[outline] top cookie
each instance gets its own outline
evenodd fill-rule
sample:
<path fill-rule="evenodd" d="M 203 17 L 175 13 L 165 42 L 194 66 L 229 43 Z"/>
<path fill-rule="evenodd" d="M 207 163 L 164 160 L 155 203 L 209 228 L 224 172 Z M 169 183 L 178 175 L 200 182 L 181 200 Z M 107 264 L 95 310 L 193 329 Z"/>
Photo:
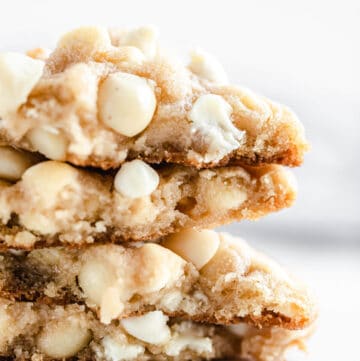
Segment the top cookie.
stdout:
<path fill-rule="evenodd" d="M 13 53 L 0 53 L 0 138 L 12 145 L 33 151 L 38 151 L 51 159 L 68 161 L 76 165 L 99 167 L 105 169 L 119 167 L 125 160 L 140 158 L 148 162 L 175 162 L 200 168 L 239 163 L 254 165 L 265 163 L 277 163 L 292 166 L 301 165 L 307 146 L 302 125 L 289 109 L 237 86 L 228 85 L 225 72 L 215 59 L 201 51 L 193 53 L 189 64 L 185 67 L 159 50 L 155 30 L 147 28 L 140 28 L 133 31 L 110 31 L 96 27 L 85 27 L 65 34 L 49 57 L 41 50 L 29 52 L 29 56 Z"/>

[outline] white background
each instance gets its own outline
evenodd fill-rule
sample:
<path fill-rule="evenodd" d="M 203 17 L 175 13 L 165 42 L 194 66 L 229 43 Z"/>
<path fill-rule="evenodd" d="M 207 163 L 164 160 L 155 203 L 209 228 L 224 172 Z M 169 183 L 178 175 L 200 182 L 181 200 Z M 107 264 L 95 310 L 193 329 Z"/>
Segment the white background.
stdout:
<path fill-rule="evenodd" d="M 59 34 L 79 25 L 98 24 L 108 26 L 135 26 L 154 23 L 160 30 L 162 44 L 185 57 L 190 49 L 199 46 L 216 55 L 222 62 L 233 82 L 246 86 L 293 108 L 305 125 L 312 148 L 302 168 L 295 171 L 298 177 L 300 189 L 298 201 L 294 207 L 256 222 L 232 225 L 230 229 L 271 254 L 305 279 L 317 292 L 322 309 L 318 331 L 310 345 L 309 360 L 336 360 L 359 361 L 357 326 L 360 320 L 360 213 L 358 205 L 360 201 L 360 51 L 360 2 L 347 0 L 337 1 L 225 1 L 145 1 L 106 1 L 40 1 L 0 0 L 0 50 L 23 50 L 38 46 L 53 47 Z"/>

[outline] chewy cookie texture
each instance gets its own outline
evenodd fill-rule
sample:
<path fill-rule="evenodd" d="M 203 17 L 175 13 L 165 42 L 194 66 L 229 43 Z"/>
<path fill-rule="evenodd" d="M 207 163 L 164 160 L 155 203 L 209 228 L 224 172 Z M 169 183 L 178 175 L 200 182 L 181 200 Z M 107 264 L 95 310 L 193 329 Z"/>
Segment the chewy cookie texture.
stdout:
<path fill-rule="evenodd" d="M 80 360 L 129 361 L 162 360 L 205 360 L 225 358 L 236 358 L 240 356 L 253 361 L 281 361 L 287 349 L 294 346 L 303 348 L 303 340 L 308 336 L 309 330 L 291 331 L 278 328 L 265 328 L 260 330 L 244 324 L 232 326 L 218 326 L 193 322 L 165 316 L 161 311 L 151 311 L 141 316 L 131 317 L 109 325 L 102 324 L 82 305 L 56 306 L 25 302 L 13 302 L 0 299 L 0 356 L 13 360 L 57 360 L 69 358 Z"/>
<path fill-rule="evenodd" d="M 253 249 L 244 240 L 208 229 L 235 221 L 252 220 L 293 205 L 297 189 L 294 177 L 283 166 L 299 166 L 308 147 L 302 125 L 288 108 L 242 88 L 229 84 L 225 71 L 211 55 L 199 50 L 192 53 L 189 63 L 185 66 L 159 48 L 156 30 L 142 27 L 133 31 L 109 30 L 99 27 L 84 27 L 65 34 L 51 53 L 37 48 L 25 54 L 0 52 L 0 360 L 44 361 L 61 360 L 127 361 L 206 360 L 285 361 L 288 348 L 295 346 L 304 350 L 304 341 L 312 331 L 317 309 L 309 290 L 274 261 Z"/>
<path fill-rule="evenodd" d="M 171 317 L 183 317 L 196 321 L 218 324 L 228 324 L 244 321 L 259 327 L 279 326 L 290 329 L 299 329 L 307 326 L 315 319 L 316 311 L 312 299 L 305 288 L 288 274 L 276 263 L 250 247 L 243 241 L 226 234 L 221 234 L 208 230 L 197 231 L 189 229 L 162 239 L 161 244 L 146 243 L 133 246 L 108 245 L 90 246 L 80 249 L 50 248 L 20 253 L 4 253 L 0 255 L 0 297 L 18 300 L 35 301 L 46 304 L 83 303 L 97 315 L 101 322 L 108 324 L 113 320 L 145 313 L 148 310 L 159 310 Z"/>
<path fill-rule="evenodd" d="M 255 219 L 291 205 L 295 199 L 296 189 L 292 175 L 280 166 L 272 165 L 251 168 L 231 167 L 218 168 L 210 170 L 197 170 L 189 167 L 165 165 L 154 168 L 140 160 L 136 160 L 124 163 L 118 171 L 108 172 L 81 169 L 58 161 L 43 161 L 31 166 L 29 155 L 9 147 L 0 147 L 0 156 L 9 162 L 0 162 L 0 173 L 4 180 L 0 182 L 0 247 L 7 248 L 31 249 L 36 246 L 63 244 L 79 245 L 94 242 L 154 240 L 162 236 L 190 227 L 207 228 L 243 219 Z"/>
<path fill-rule="evenodd" d="M 257 165 L 264 163 L 277 163 L 293 166 L 302 164 L 304 152 L 308 149 L 302 126 L 293 113 L 285 107 L 237 86 L 229 85 L 224 71 L 213 57 L 201 51 L 195 51 L 186 67 L 168 56 L 158 47 L 156 32 L 150 28 L 141 28 L 130 32 L 91 27 L 74 30 L 61 38 L 56 49 L 48 57 L 39 50 L 29 52 L 29 56 L 11 53 L 0 53 L 0 137 L 15 146 L 40 153 L 51 159 L 71 162 L 77 165 L 99 167 L 104 169 L 117 168 L 126 160 L 140 158 L 151 163 L 165 161 L 200 167 L 209 167 L 234 163 Z"/>

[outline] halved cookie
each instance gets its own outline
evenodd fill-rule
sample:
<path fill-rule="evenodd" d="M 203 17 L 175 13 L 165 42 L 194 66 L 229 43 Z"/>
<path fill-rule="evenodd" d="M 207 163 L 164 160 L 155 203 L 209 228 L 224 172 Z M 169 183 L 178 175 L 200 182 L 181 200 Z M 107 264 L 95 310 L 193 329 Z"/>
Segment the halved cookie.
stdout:
<path fill-rule="evenodd" d="M 288 274 L 276 263 L 250 247 L 243 241 L 226 234 L 219 234 L 210 230 L 197 231 L 189 229 L 163 239 L 160 244 L 148 243 L 139 243 L 132 246 L 111 245 L 95 245 L 82 248 L 49 248 L 34 250 L 30 252 L 9 252 L 1 254 L 0 265 L 0 297 L 16 300 L 35 301 L 39 303 L 52 304 L 84 303 L 87 307 L 95 312 L 103 323 L 109 323 L 113 320 L 141 314 L 151 310 L 159 310 L 172 317 L 180 317 L 194 321 L 221 324 L 244 322 L 260 327 L 279 326 L 289 329 L 299 329 L 308 326 L 316 316 L 316 309 L 313 299 L 304 286 Z"/>
<path fill-rule="evenodd" d="M 199 168 L 238 163 L 252 165 L 272 163 L 294 166 L 302 164 L 304 153 L 308 147 L 302 126 L 294 114 L 287 108 L 243 88 L 227 84 L 226 75 L 216 60 L 203 52 L 195 52 L 189 65 L 185 66 L 158 51 L 155 33 L 150 29 L 143 28 L 127 32 L 115 31 L 109 32 L 104 28 L 89 27 L 75 30 L 63 36 L 54 52 L 44 62 L 42 53 L 32 51 L 29 55 L 42 59 L 34 59 L 24 55 L 11 53 L 0 54 L 0 113 L 1 123 L 0 136 L 17 147 L 40 152 L 50 159 L 68 161 L 78 165 L 99 167 L 105 169 L 119 167 L 124 161 L 136 158 L 155 163 L 166 161 L 195 166 Z"/>
<path fill-rule="evenodd" d="M 25 302 L 13 302 L 0 299 L 0 357 L 8 357 L 12 360 L 63 360 L 71 357 L 80 360 L 109 361 L 182 360 L 203 360 L 244 357 L 248 360 L 257 361 L 279 361 L 287 349 L 293 346 L 304 348 L 304 339 L 309 335 L 309 330 L 292 331 L 276 328 L 277 327 L 259 330 L 244 324 L 230 327 L 198 323 L 165 316 L 161 311 L 151 311 L 141 316 L 132 317 L 106 325 L 99 322 L 90 311 L 80 305 L 56 306 Z"/>
<path fill-rule="evenodd" d="M 124 163 L 118 172 L 97 172 L 93 170 L 78 169 L 68 164 L 55 161 L 45 161 L 27 168 L 28 163 L 24 162 L 11 170 L 7 164 L 15 166 L 16 162 L 0 162 L 0 174 L 12 181 L 25 170 L 20 179 L 16 183 L 0 182 L 0 248 L 30 249 L 37 246 L 64 244 L 78 245 L 96 242 L 110 242 L 152 240 L 177 231 L 185 227 L 207 228 L 243 219 L 255 219 L 274 211 L 290 206 L 295 199 L 296 189 L 291 174 L 280 166 L 273 165 L 253 168 L 229 167 L 210 170 L 198 170 L 187 167 L 167 165 L 154 168 L 139 160 Z M 0 158 L 4 149 L 0 147 Z"/>

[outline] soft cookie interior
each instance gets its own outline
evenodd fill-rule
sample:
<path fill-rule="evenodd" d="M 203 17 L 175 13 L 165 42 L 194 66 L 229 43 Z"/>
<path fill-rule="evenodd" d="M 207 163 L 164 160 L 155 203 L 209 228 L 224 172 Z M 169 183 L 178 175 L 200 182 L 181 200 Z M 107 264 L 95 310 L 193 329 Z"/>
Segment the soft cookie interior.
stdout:
<path fill-rule="evenodd" d="M 0 172 L 4 180 L 0 184 L 0 246 L 27 249 L 43 245 L 66 244 L 79 245 L 97 242 L 146 241 L 155 240 L 162 236 L 190 227 L 207 228 L 243 219 L 256 219 L 268 213 L 279 210 L 292 204 L 296 195 L 296 188 L 291 173 L 279 166 L 268 166 L 257 168 L 225 167 L 212 170 L 198 170 L 187 167 L 166 165 L 158 167 L 153 167 L 140 160 L 127 162 L 116 172 L 104 172 L 81 169 L 59 161 L 42 161 L 34 165 L 29 164 L 28 154 L 20 152 L 10 147 L 2 147 L 0 152 L 7 161 L 0 162 Z M 6 165 L 14 158 L 13 168 Z"/>
<path fill-rule="evenodd" d="M 77 165 L 100 167 L 104 169 L 117 168 L 126 160 L 140 158 L 148 162 L 172 162 L 200 167 L 210 167 L 234 163 L 257 165 L 265 163 L 276 163 L 294 166 L 301 164 L 307 147 L 302 125 L 289 109 L 243 88 L 228 84 L 226 75 L 220 64 L 209 54 L 197 51 L 193 53 L 189 64 L 185 66 L 159 50 L 156 33 L 153 29 L 142 28 L 131 31 L 111 31 L 98 27 L 86 27 L 71 31 L 61 38 L 56 49 L 44 60 L 44 53 L 38 50 L 30 53 L 32 57 L 14 53 L 0 53 L 0 117 L 2 121 L 0 136 L 9 143 L 28 150 L 37 151 L 51 159 L 71 162 Z"/>

